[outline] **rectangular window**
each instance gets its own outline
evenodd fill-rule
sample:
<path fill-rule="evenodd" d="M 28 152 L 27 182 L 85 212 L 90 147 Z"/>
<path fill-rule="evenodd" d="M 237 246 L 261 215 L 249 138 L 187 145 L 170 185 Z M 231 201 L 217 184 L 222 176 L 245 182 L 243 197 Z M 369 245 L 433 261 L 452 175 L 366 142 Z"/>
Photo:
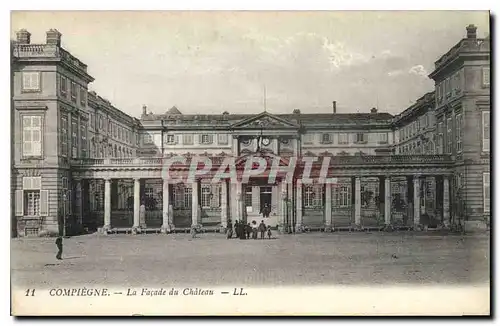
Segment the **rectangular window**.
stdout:
<path fill-rule="evenodd" d="M 80 104 L 85 107 L 87 102 L 86 99 L 86 89 L 82 87 L 81 89 L 80 87 Z"/>
<path fill-rule="evenodd" d="M 305 133 L 307 134 L 304 134 L 302 140 L 303 138 L 303 143 L 306 144 L 312 144 L 314 141 L 314 134 L 309 133 Z"/>
<path fill-rule="evenodd" d="M 99 130 L 103 130 L 104 126 L 104 120 L 103 116 L 99 114 L 98 125 Z"/>
<path fill-rule="evenodd" d="M 184 191 L 184 208 L 191 208 L 192 206 L 192 187 L 188 185 L 189 186 L 185 186 Z"/>
<path fill-rule="evenodd" d="M 366 134 L 364 133 L 357 133 L 356 136 L 356 143 L 365 143 L 366 141 Z"/>
<path fill-rule="evenodd" d="M 71 101 L 75 103 L 76 103 L 77 97 L 77 85 L 76 83 L 72 81 L 71 84 Z"/>
<path fill-rule="evenodd" d="M 60 87 L 60 91 L 61 95 L 66 96 L 67 92 L 68 85 L 68 81 L 66 77 L 61 76 L 60 81 L 61 82 Z"/>
<path fill-rule="evenodd" d="M 81 146 L 81 156 L 82 158 L 86 158 L 87 156 L 87 124 L 82 121 L 80 127 Z"/>
<path fill-rule="evenodd" d="M 26 190 L 28 191 L 24 191 L 24 215 L 27 216 L 39 216 L 40 214 L 40 190 Z"/>
<path fill-rule="evenodd" d="M 379 133 L 378 136 L 378 143 L 381 144 L 387 144 L 388 142 L 388 134 L 386 133 Z"/>
<path fill-rule="evenodd" d="M 482 69 L 482 80 L 483 86 L 490 86 L 490 69 L 489 67 L 485 67 L 483 68 Z"/>
<path fill-rule="evenodd" d="M 30 91 L 32 92 L 36 91 L 40 91 L 40 73 L 38 72 L 23 72 L 22 75 L 22 90 L 25 91 Z"/>
<path fill-rule="evenodd" d="M 482 114 L 482 151 L 485 152 L 489 152 L 490 150 L 490 111 L 483 111 Z"/>
<path fill-rule="evenodd" d="M 327 133 L 323 133 L 322 136 L 322 143 L 332 143 L 332 139 L 331 134 Z"/>
<path fill-rule="evenodd" d="M 209 208 L 212 206 L 211 203 L 212 198 L 213 194 L 211 192 L 211 186 L 209 185 L 202 185 L 201 188 L 201 204 L 202 208 Z"/>
<path fill-rule="evenodd" d="M 341 184 L 333 187 L 332 189 L 333 203 L 334 207 L 343 208 L 350 207 L 351 205 L 351 185 L 349 184 Z"/>
<path fill-rule="evenodd" d="M 114 124 L 110 122 L 111 127 L 114 139 L 115 138 L 117 138 L 118 130 L 117 131 L 117 126 Z"/>
<path fill-rule="evenodd" d="M 201 139 L 200 143 L 203 144 L 211 144 L 212 142 L 212 135 L 208 134 L 203 134 L 202 136 L 201 134 Z"/>
<path fill-rule="evenodd" d="M 341 144 L 347 144 L 349 143 L 348 134 L 346 133 L 339 133 L 338 136 L 338 143 Z"/>
<path fill-rule="evenodd" d="M 24 115 L 22 118 L 22 128 L 23 132 L 22 147 L 22 153 L 23 157 L 40 157 L 42 154 L 42 116 L 28 116 Z"/>
<path fill-rule="evenodd" d="M 95 130 L 96 128 L 96 122 L 95 115 L 94 113 L 90 113 L 90 129 Z"/>
<path fill-rule="evenodd" d="M 182 136 L 182 140 L 184 145 L 193 145 L 193 135 L 191 134 L 183 134 Z M 168 142 L 168 136 L 174 136 L 172 135 L 168 135 L 167 138 L 167 144 Z"/>
<path fill-rule="evenodd" d="M 245 198 L 244 196 L 245 203 L 245 207 L 253 207 L 252 198 L 253 200 L 252 192 L 252 188 L 251 186 L 247 186 L 246 188 L 245 186 Z"/>
<path fill-rule="evenodd" d="M 78 122 L 76 118 L 72 118 L 72 142 L 72 158 L 76 158 L 78 155 Z"/>
<path fill-rule="evenodd" d="M 455 124 L 456 122 L 455 128 L 456 126 L 456 134 L 455 136 L 457 140 L 456 144 L 456 148 L 457 152 L 458 153 L 462 152 L 462 129 L 463 121 L 462 114 L 457 114 Z"/>
<path fill-rule="evenodd" d="M 304 187 L 303 192 L 303 204 L 305 208 L 318 208 L 322 206 L 322 194 L 323 196 L 322 190 L 323 185 L 308 185 Z"/>
<path fill-rule="evenodd" d="M 444 152 L 444 126 L 443 122 L 439 122 L 438 125 L 437 145 L 437 154 L 443 154 Z"/>
<path fill-rule="evenodd" d="M 452 96 L 451 95 L 451 87 L 450 78 L 447 78 L 445 81 L 445 87 L 446 97 Z"/>
<path fill-rule="evenodd" d="M 167 137 L 167 144 L 173 144 L 177 143 L 175 141 L 175 135 L 171 134 L 168 134 Z"/>
<path fill-rule="evenodd" d="M 452 118 L 450 117 L 451 118 L 447 118 L 447 135 L 446 133 L 447 140 L 447 144 L 446 153 L 448 154 L 452 154 L 452 146 L 453 142 L 452 135 Z"/>
<path fill-rule="evenodd" d="M 66 116 L 61 115 L 60 120 L 60 127 L 59 132 L 60 140 L 61 156 L 66 157 L 68 156 L 68 117 Z"/>
<path fill-rule="evenodd" d="M 490 174 L 489 172 L 485 172 L 484 174 L 483 172 L 483 205 L 484 213 L 489 213 L 490 211 L 490 198 L 491 194 L 490 185 Z"/>
<path fill-rule="evenodd" d="M 147 134 L 143 134 L 143 143 L 146 144 L 152 144 L 153 142 L 153 138 L 151 134 L 145 133 Z"/>
<path fill-rule="evenodd" d="M 228 135 L 226 134 L 218 134 L 218 144 L 224 145 L 228 144 Z"/>

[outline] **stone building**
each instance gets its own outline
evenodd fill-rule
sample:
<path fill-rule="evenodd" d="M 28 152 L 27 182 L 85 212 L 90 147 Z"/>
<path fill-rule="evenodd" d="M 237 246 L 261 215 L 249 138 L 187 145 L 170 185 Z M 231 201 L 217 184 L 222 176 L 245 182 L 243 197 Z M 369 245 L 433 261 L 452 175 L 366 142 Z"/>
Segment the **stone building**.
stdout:
<path fill-rule="evenodd" d="M 133 118 L 113 106 L 108 100 L 87 89 L 93 78 L 87 73 L 87 66 L 61 47 L 61 34 L 55 30 L 48 30 L 46 44 L 31 44 L 29 31 L 21 30 L 12 46 L 12 136 L 14 140 L 12 179 L 14 233 L 18 236 L 72 234 L 95 230 L 110 232 L 173 232 L 199 225 L 207 230 L 225 230 L 230 221 L 261 222 L 263 207 L 267 205 L 271 212 L 264 222 L 285 232 L 300 232 L 307 229 L 332 230 L 394 227 L 399 228 L 423 228 L 460 223 L 482 228 L 489 217 L 489 39 L 476 39 L 474 27 L 468 26 L 468 36 L 437 62 L 435 71 L 429 76 L 436 81 L 436 91 L 426 94 L 396 117 L 373 108 L 361 113 L 338 112 L 334 101 L 331 113 L 309 113 L 307 108 L 290 110 L 288 114 L 275 114 L 266 111 L 256 114 L 183 114 L 181 109 L 173 107 L 163 112 L 149 113 L 145 105 L 140 119 Z M 190 163 L 201 157 L 210 159 L 212 167 L 207 173 L 188 182 L 176 183 L 164 175 L 164 163 L 181 156 L 184 162 L 175 165 L 174 175 L 187 177 Z M 297 160 L 289 180 L 283 173 L 271 178 L 269 167 L 247 180 L 241 175 L 246 166 L 252 167 L 256 158 L 285 169 Z M 238 180 L 222 179 L 215 183 L 211 181 L 215 169 L 222 166 L 228 156 L 233 158 Z M 322 170 L 331 183 L 321 182 Z M 310 172 L 305 162 L 310 159 Z M 466 205 L 454 205 L 460 200 Z"/>

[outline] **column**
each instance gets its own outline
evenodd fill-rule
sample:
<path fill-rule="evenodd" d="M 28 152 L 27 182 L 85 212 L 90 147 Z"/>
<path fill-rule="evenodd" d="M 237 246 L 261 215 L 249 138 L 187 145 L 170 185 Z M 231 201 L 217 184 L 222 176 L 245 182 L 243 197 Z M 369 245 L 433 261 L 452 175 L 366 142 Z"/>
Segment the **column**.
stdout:
<path fill-rule="evenodd" d="M 419 176 L 414 176 L 413 181 L 413 212 L 414 216 L 413 223 L 416 228 L 419 226 L 420 222 L 420 180 Z"/>
<path fill-rule="evenodd" d="M 104 231 L 109 230 L 111 227 L 111 180 L 109 179 L 105 179 L 104 190 L 104 228 L 103 226 Z"/>
<path fill-rule="evenodd" d="M 171 231 L 170 225 L 169 212 L 169 204 L 170 206 L 169 199 L 170 199 L 169 186 L 168 179 L 164 178 L 163 180 L 162 201 L 162 210 L 163 208 L 162 217 L 162 223 L 161 232 L 163 233 L 167 233 Z"/>
<path fill-rule="evenodd" d="M 83 200 L 82 181 L 77 179 L 76 179 L 74 180 L 75 184 L 75 200 L 76 211 L 77 217 L 76 215 L 77 221 L 77 229 L 81 229 L 83 222 Z"/>
<path fill-rule="evenodd" d="M 448 227 L 450 223 L 450 199 L 449 194 L 450 196 L 449 189 L 449 177 L 447 176 L 443 176 L 443 222 L 446 227 Z"/>
<path fill-rule="evenodd" d="M 140 198 L 140 194 L 141 182 L 139 178 L 135 178 L 137 179 L 134 179 L 134 203 L 133 208 L 134 206 L 133 217 L 133 228 L 136 229 L 140 227 L 140 205 L 141 201 Z"/>
<path fill-rule="evenodd" d="M 221 180 L 221 227 L 225 233 L 228 223 L 228 201 L 227 203 L 228 185 L 227 180 Z"/>
<path fill-rule="evenodd" d="M 391 224 L 391 181 L 390 176 L 386 176 L 385 179 L 385 183 L 384 187 L 385 189 L 385 193 L 384 212 L 385 222 L 386 226 Z"/>
<path fill-rule="evenodd" d="M 233 156 L 238 156 L 239 154 L 238 147 L 238 136 L 234 135 L 233 134 L 232 143 L 232 150 Z"/>
<path fill-rule="evenodd" d="M 199 217 L 199 212 L 198 193 L 198 181 L 196 181 L 192 183 L 192 226 L 196 226 L 196 225 L 200 224 Z"/>
<path fill-rule="evenodd" d="M 281 181 L 281 194 L 282 208 L 281 221 L 279 224 L 280 230 L 281 232 L 285 232 L 288 228 L 289 223 L 288 220 L 288 213 L 287 192 L 287 185 L 285 181 Z"/>
<path fill-rule="evenodd" d="M 355 225 L 360 227 L 361 223 L 361 178 L 356 176 L 355 181 Z"/>
<path fill-rule="evenodd" d="M 302 180 L 297 178 L 296 183 L 296 227 L 295 225 L 296 232 L 301 232 L 302 230 L 303 215 L 302 208 Z"/>
<path fill-rule="evenodd" d="M 242 205 L 243 199 L 242 190 L 242 186 L 241 182 L 236 182 L 234 188 L 235 186 L 235 195 L 236 193 L 235 200 L 235 215 L 236 213 L 235 219 L 241 222 L 243 217 L 242 212 Z"/>
<path fill-rule="evenodd" d="M 325 183 L 325 209 L 325 230 L 327 231 L 331 231 L 332 225 L 332 185 L 327 183 L 326 185 Z"/>

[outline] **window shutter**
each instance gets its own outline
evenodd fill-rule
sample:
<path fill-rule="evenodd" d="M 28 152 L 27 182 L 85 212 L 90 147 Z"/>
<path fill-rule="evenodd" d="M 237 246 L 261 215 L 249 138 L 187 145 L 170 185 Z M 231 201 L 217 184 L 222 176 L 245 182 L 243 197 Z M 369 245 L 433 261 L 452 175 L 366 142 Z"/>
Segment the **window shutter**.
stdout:
<path fill-rule="evenodd" d="M 213 136 L 214 135 L 210 134 L 208 136 L 208 141 L 211 145 L 213 142 Z"/>
<path fill-rule="evenodd" d="M 32 189 L 41 189 L 41 177 L 32 177 L 31 179 L 31 183 Z"/>
<path fill-rule="evenodd" d="M 41 190 L 40 193 L 40 215 L 43 216 L 48 216 L 49 208 L 49 191 L 47 190 Z"/>
<path fill-rule="evenodd" d="M 32 189 L 32 178 L 30 177 L 23 177 L 23 189 L 25 190 Z"/>
<path fill-rule="evenodd" d="M 490 112 L 485 110 L 482 114 L 482 119 L 483 119 L 482 123 L 483 139 L 483 151 L 490 151 Z"/>
<path fill-rule="evenodd" d="M 23 216 L 24 214 L 24 205 L 23 194 L 23 190 L 16 190 L 15 193 L 15 215 L 18 216 Z"/>
<path fill-rule="evenodd" d="M 203 144 L 203 135 L 201 134 L 198 135 L 199 140 L 199 144 Z"/>
<path fill-rule="evenodd" d="M 179 142 L 179 136 L 178 135 L 174 135 L 174 144 L 178 144 Z"/>

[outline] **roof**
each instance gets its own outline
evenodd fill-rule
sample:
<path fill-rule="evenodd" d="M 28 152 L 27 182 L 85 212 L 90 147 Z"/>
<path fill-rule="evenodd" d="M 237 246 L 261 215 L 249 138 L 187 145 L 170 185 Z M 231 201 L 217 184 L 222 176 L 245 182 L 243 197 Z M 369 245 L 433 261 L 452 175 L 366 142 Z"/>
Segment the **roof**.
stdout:
<path fill-rule="evenodd" d="M 165 112 L 167 113 L 165 114 L 172 115 L 182 115 L 182 114 L 178 109 L 176 106 L 174 106 Z"/>

